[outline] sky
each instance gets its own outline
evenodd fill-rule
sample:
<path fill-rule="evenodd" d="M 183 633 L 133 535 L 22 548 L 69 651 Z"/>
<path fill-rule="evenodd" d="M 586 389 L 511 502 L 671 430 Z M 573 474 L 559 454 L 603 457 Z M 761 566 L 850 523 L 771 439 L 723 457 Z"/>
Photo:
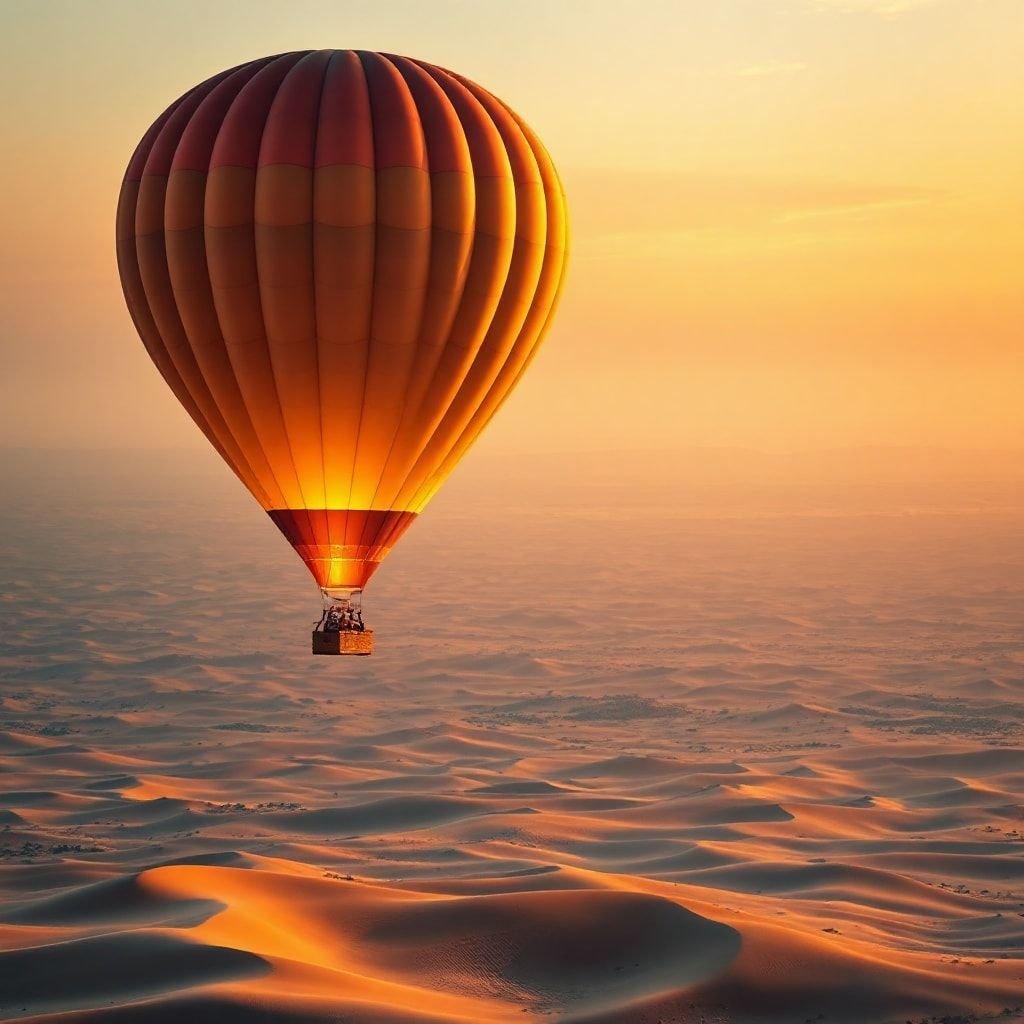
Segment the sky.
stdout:
<path fill-rule="evenodd" d="M 362 48 L 403 53 L 455 69 L 492 90 L 520 112 L 544 140 L 564 179 L 573 223 L 572 257 L 564 299 L 544 351 L 482 444 L 515 453 L 733 446 L 780 452 L 881 445 L 1024 449 L 1024 191 L 1024 4 L 1016 0 L 681 0 L 673 2 L 302 2 L 71 2 L 0 0 L 0 74 L 3 78 L 0 180 L 0 447 L 159 448 L 206 445 L 149 363 L 123 305 L 114 257 L 113 216 L 123 168 L 146 127 L 174 97 L 223 68 L 266 54 L 301 48 Z"/>

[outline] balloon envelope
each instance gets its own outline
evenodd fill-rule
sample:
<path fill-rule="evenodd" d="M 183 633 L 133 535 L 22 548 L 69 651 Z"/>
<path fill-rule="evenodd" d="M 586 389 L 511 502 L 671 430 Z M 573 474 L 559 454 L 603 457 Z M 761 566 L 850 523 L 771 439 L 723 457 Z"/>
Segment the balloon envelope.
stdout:
<path fill-rule="evenodd" d="M 326 50 L 273 55 L 224 72 L 191 89 L 160 116 L 142 139 L 126 171 L 118 208 L 118 263 L 127 304 L 148 353 L 185 409 L 299 553 L 322 588 L 361 588 L 506 398 L 535 354 L 554 310 L 566 263 L 565 199 L 551 160 L 529 126 L 493 95 L 465 78 L 421 61 L 363 51 Z"/>

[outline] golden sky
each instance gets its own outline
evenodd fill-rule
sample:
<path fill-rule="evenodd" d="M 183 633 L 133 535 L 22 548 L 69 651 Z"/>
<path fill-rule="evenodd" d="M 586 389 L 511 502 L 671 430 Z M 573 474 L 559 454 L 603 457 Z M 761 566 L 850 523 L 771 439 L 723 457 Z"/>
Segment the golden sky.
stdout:
<path fill-rule="evenodd" d="M 0 10 L 5 158 L 0 163 L 0 446 L 155 446 L 205 444 L 156 374 L 136 337 L 122 301 L 113 252 L 113 211 L 124 165 L 145 128 L 172 99 L 210 74 L 250 58 L 296 48 L 349 47 L 405 53 L 458 70 L 492 90 L 521 112 L 546 142 L 564 178 L 575 230 L 568 288 L 545 351 L 490 432 L 486 445 L 518 451 L 728 445 L 780 450 L 883 444 L 1024 448 L 1024 4 L 1017 0 L 682 0 L 674 2 L 300 2 L 4 2 Z"/>

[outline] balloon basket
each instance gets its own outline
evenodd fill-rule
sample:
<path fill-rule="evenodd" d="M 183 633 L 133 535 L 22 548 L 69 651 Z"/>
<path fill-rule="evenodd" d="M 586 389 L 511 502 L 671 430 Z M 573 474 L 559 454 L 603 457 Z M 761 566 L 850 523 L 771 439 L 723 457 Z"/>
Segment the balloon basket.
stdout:
<path fill-rule="evenodd" d="M 336 631 L 315 630 L 312 634 L 312 654 L 317 655 L 345 655 L 366 656 L 373 653 L 374 645 L 374 637 L 373 630 L 368 629 L 360 631 L 352 631 L 348 630 Z"/>

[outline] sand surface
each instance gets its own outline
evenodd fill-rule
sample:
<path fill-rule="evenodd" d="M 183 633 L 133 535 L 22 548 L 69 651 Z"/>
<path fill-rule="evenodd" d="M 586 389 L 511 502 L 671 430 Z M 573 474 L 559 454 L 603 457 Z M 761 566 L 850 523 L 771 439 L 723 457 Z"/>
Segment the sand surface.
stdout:
<path fill-rule="evenodd" d="M 1024 1019 L 1024 488 L 966 469 L 954 487 L 890 462 L 873 472 L 782 466 L 741 455 L 692 482 L 651 483 L 657 460 L 603 457 L 539 467 L 522 460 L 460 476 L 375 579 L 365 607 L 380 647 L 373 659 L 313 659 L 306 653 L 317 598 L 301 564 L 232 480 L 204 457 L 13 455 L 3 465 L 13 493 L 0 516 L 0 1019 L 75 1022 L 472 1022 L 884 1024 Z"/>

